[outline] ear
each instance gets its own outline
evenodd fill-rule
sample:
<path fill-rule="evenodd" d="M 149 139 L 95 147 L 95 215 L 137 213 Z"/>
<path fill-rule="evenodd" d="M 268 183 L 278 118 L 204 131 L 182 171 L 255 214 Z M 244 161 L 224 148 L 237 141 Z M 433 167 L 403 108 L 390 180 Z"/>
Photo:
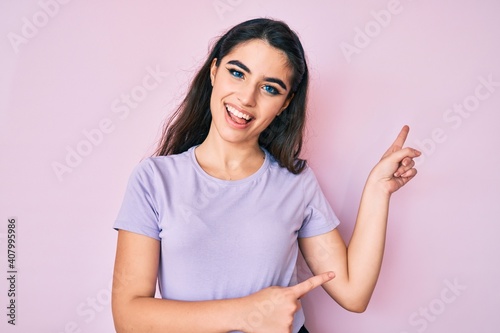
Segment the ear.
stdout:
<path fill-rule="evenodd" d="M 278 116 L 288 107 L 290 103 L 294 96 L 293 92 L 285 101 L 282 107 L 277 115 Z"/>
<path fill-rule="evenodd" d="M 217 70 L 217 68 L 218 68 L 216 64 L 217 62 L 217 58 L 214 58 L 210 67 L 210 76 L 212 87 L 214 83 Z"/>

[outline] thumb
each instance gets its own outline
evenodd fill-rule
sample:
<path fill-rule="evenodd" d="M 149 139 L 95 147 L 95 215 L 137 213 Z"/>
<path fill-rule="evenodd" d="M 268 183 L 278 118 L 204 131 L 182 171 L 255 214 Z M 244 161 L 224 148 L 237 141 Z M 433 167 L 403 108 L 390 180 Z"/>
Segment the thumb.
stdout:
<path fill-rule="evenodd" d="M 411 158 L 415 158 L 421 155 L 421 152 L 413 148 L 407 147 L 396 151 L 385 157 L 386 158 L 391 161 L 397 163 L 401 162 L 404 159 L 408 157 Z"/>

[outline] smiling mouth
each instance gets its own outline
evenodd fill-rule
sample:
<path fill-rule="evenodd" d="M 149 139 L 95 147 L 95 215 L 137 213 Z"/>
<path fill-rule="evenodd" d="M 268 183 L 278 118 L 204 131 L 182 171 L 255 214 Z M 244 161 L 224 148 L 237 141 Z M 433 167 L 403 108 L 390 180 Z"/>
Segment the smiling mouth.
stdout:
<path fill-rule="evenodd" d="M 228 114 L 233 121 L 238 124 L 246 124 L 253 120 L 254 119 L 250 116 L 239 111 L 233 107 L 229 105 L 225 105 L 227 110 Z"/>

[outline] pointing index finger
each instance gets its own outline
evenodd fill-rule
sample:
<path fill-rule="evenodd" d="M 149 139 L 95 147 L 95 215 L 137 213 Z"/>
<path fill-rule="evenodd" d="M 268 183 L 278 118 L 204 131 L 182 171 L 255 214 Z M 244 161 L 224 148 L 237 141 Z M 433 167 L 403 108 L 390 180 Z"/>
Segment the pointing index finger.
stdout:
<path fill-rule="evenodd" d="M 407 138 L 409 131 L 409 127 L 408 125 L 404 125 L 397 137 L 393 143 L 383 156 L 385 156 L 394 152 L 395 151 L 402 149 L 403 146 Z"/>
<path fill-rule="evenodd" d="M 402 148 L 407 137 L 409 132 L 409 126 L 407 125 L 405 125 L 401 130 L 398 136 L 394 142 L 393 145 L 399 148 Z"/>
<path fill-rule="evenodd" d="M 293 288 L 297 298 L 298 299 L 302 297 L 314 289 L 333 279 L 336 275 L 332 272 L 327 272 L 322 274 L 314 276 L 290 288 Z"/>

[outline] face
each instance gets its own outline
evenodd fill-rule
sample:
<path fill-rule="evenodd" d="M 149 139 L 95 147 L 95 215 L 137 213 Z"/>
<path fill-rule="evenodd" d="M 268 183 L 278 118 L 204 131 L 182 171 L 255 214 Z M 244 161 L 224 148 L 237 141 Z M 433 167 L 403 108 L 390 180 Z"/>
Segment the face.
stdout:
<path fill-rule="evenodd" d="M 258 137 L 268 126 L 288 105 L 293 96 L 290 92 L 293 71 L 288 64 L 287 56 L 282 51 L 271 46 L 264 41 L 255 39 L 241 44 L 236 47 L 220 61 L 219 67 L 214 59 L 211 70 L 211 77 L 213 88 L 211 98 L 212 123 L 209 135 L 216 135 L 223 140 L 233 143 L 241 144 L 258 145 Z"/>

